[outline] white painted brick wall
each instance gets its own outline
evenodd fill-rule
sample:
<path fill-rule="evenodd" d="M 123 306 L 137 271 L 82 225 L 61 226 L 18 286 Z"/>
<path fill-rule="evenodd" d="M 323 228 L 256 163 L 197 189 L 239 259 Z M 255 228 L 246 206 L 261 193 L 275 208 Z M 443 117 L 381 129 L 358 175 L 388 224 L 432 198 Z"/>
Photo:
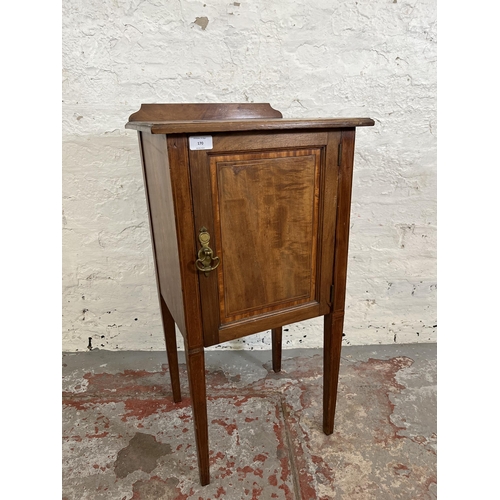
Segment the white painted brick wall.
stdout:
<path fill-rule="evenodd" d="M 319 0 L 273 1 L 108 0 L 66 1 L 63 5 L 63 347 L 64 351 L 85 351 L 91 336 L 93 346 L 103 349 L 163 349 L 145 200 L 136 133 L 123 129 L 129 115 L 147 102 L 269 102 L 287 118 L 365 116 L 375 119 L 376 127 L 358 129 L 355 162 L 345 335 L 344 344 L 367 344 L 436 341 L 436 5 L 434 0 Z M 318 319 L 285 327 L 285 347 L 317 347 L 322 345 L 322 320 Z M 269 348 L 269 331 L 223 345 L 230 348 Z"/>

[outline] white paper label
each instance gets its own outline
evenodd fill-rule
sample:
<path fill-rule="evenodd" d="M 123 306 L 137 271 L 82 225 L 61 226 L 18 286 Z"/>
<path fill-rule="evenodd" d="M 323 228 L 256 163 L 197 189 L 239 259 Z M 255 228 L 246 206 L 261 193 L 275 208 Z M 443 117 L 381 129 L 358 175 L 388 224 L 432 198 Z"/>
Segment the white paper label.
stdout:
<path fill-rule="evenodd" d="M 189 136 L 189 144 L 190 150 L 208 150 L 213 149 L 213 143 L 212 136 Z"/>

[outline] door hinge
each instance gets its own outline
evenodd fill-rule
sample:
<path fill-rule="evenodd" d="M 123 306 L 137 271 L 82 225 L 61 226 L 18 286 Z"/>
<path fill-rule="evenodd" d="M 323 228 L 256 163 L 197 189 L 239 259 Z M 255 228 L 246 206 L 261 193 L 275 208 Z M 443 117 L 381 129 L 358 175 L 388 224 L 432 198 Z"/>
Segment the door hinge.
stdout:
<path fill-rule="evenodd" d="M 342 142 L 339 142 L 338 149 L 338 166 L 342 165 L 341 164 L 342 150 Z"/>

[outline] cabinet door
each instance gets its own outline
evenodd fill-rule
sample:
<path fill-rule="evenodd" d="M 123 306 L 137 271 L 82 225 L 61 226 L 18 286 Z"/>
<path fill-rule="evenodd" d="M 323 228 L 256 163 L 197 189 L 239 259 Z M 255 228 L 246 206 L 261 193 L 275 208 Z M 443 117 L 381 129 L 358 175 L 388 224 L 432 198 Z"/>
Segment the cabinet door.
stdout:
<path fill-rule="evenodd" d="M 198 271 L 203 315 L 205 346 L 211 345 L 275 327 L 328 313 L 331 308 L 330 297 L 333 263 L 333 245 L 338 167 L 336 159 L 340 133 L 237 134 L 213 136 L 213 150 L 189 152 L 197 238 L 200 230 L 209 234 L 211 240 L 206 244 L 213 252 L 214 270 L 206 273 Z"/>

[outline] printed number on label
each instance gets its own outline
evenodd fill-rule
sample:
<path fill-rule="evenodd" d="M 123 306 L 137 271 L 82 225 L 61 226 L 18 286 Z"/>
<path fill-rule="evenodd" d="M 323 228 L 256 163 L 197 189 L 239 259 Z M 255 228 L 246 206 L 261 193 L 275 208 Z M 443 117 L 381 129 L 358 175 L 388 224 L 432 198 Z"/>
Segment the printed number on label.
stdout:
<path fill-rule="evenodd" d="M 208 150 L 213 149 L 213 145 L 212 136 L 189 136 L 189 146 L 190 150 Z"/>

